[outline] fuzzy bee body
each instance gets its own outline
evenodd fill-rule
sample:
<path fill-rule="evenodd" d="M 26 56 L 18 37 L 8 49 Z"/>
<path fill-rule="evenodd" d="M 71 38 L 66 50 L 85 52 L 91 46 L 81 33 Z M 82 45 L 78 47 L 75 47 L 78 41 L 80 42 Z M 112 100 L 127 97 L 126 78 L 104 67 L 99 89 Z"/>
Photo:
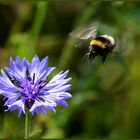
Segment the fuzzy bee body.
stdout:
<path fill-rule="evenodd" d="M 88 57 L 91 62 L 95 57 L 95 56 L 100 55 L 102 58 L 102 63 L 105 63 L 106 58 L 109 53 L 112 53 L 112 51 L 116 44 L 114 38 L 111 36 L 107 35 L 104 35 L 94 38 L 90 41 L 89 52 L 87 54 Z"/>
<path fill-rule="evenodd" d="M 109 35 L 106 35 L 96 36 L 97 32 L 96 28 L 91 24 L 92 25 L 86 26 L 88 27 L 81 28 L 78 30 L 76 30 L 69 34 L 71 35 L 71 36 L 81 40 L 88 40 L 89 42 L 89 50 L 87 54 L 86 54 L 84 58 L 87 56 L 88 56 L 88 58 L 92 63 L 92 61 L 95 57 L 99 55 L 100 56 L 102 57 L 102 63 L 105 63 L 106 58 L 109 53 L 112 53 L 112 51 L 116 45 L 116 43 L 113 37 Z"/>

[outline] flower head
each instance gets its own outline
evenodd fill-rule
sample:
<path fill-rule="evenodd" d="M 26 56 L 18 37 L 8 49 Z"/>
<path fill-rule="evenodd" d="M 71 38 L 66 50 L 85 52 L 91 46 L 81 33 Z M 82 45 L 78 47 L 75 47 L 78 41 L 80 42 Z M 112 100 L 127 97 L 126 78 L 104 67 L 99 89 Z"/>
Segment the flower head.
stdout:
<path fill-rule="evenodd" d="M 70 84 L 67 84 L 70 82 L 71 78 L 66 78 L 68 71 L 64 72 L 61 72 L 56 75 L 50 80 L 48 78 L 49 74 L 56 68 L 52 67 L 48 67 L 48 57 L 45 57 L 40 63 L 40 61 L 37 55 L 35 55 L 32 60 L 31 65 L 25 58 L 21 61 L 19 57 L 17 56 L 15 61 L 13 61 L 11 57 L 10 60 L 10 68 L 6 68 L 3 70 L 1 70 L 2 76 L 0 76 L 0 94 L 1 94 L 6 98 L 5 105 L 9 108 L 5 111 L 12 111 L 17 109 L 18 111 L 18 116 L 20 116 L 22 112 L 25 114 L 27 109 L 29 111 L 33 114 L 32 115 L 36 112 L 39 116 L 40 112 L 48 113 L 45 111 L 48 109 L 54 112 L 55 112 L 55 109 L 53 108 L 59 104 L 63 106 L 67 106 L 67 104 L 65 100 L 71 98 L 72 96 L 67 91 L 71 90 L 70 89 Z"/>

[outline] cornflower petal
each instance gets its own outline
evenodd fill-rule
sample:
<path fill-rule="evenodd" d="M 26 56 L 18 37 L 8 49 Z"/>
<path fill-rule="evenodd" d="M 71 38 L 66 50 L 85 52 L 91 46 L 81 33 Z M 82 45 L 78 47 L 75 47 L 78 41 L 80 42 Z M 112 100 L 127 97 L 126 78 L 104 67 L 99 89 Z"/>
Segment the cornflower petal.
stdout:
<path fill-rule="evenodd" d="M 5 111 L 11 111 L 18 110 L 18 118 L 23 113 L 25 114 L 27 109 L 28 110 L 34 115 L 35 112 L 38 116 L 41 112 L 47 114 L 47 109 L 53 111 L 51 112 L 55 112 L 55 107 L 59 104 L 63 106 L 68 106 L 66 100 L 72 97 L 72 96 L 68 91 L 70 90 L 71 86 L 72 85 L 68 84 L 71 80 L 71 78 L 66 78 L 68 74 L 68 70 L 65 72 L 61 71 L 56 75 L 49 81 L 48 78 L 49 74 L 56 68 L 54 67 L 48 67 L 48 57 L 45 57 L 41 62 L 36 54 L 33 58 L 31 63 L 29 63 L 26 59 L 20 60 L 20 56 L 17 56 L 15 62 L 10 56 L 10 68 L 6 68 L 3 70 L 1 70 L 0 83 L 0 94 L 3 95 L 6 100 L 4 105 L 8 107 L 9 108 Z"/>
<path fill-rule="evenodd" d="M 22 112 L 25 113 L 25 109 L 24 105 L 25 103 L 21 100 L 19 100 L 10 105 L 6 105 L 8 106 L 8 109 L 5 111 L 13 111 L 17 109 L 18 109 L 19 113 L 18 111 L 18 116 L 19 118 Z"/>

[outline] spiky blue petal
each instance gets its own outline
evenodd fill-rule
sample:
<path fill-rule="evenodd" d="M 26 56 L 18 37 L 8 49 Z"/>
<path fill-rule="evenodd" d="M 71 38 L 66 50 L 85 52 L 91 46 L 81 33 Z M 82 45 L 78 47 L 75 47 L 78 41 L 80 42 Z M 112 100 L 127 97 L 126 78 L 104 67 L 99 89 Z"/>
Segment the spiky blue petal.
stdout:
<path fill-rule="evenodd" d="M 35 112 L 38 116 L 41 112 L 47 114 L 47 109 L 52 110 L 50 111 L 55 112 L 55 107 L 59 104 L 66 107 L 67 105 L 66 100 L 72 97 L 70 93 L 67 92 L 70 90 L 71 86 L 72 85 L 68 84 L 71 80 L 71 78 L 66 78 L 68 74 L 69 71 L 63 72 L 62 71 L 56 75 L 49 81 L 48 78 L 49 74 L 56 68 L 54 67 L 48 67 L 48 57 L 46 57 L 40 62 L 39 58 L 36 54 L 33 58 L 31 63 L 29 63 L 26 59 L 20 60 L 20 56 L 17 56 L 15 62 L 10 56 L 10 68 L 6 68 L 3 70 L 1 70 L 0 83 L 0 94 L 4 96 L 7 100 L 5 101 L 5 105 L 9 108 L 5 111 L 11 111 L 18 110 L 18 116 L 20 117 L 21 113 L 25 114 L 27 109 L 32 113 L 32 116 Z"/>

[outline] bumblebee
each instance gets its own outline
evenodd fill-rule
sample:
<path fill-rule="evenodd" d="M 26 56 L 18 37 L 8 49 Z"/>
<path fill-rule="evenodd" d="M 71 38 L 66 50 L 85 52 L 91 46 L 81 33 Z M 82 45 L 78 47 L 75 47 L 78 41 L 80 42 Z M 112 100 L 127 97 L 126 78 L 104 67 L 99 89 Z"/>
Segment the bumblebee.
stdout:
<path fill-rule="evenodd" d="M 112 36 L 108 35 L 106 35 L 96 36 L 97 32 L 97 30 L 95 26 L 91 25 L 90 26 L 78 29 L 78 30 L 73 31 L 70 35 L 71 36 L 75 38 L 80 39 L 82 42 L 82 40 L 86 40 L 88 42 L 89 50 L 88 52 L 82 60 L 86 57 L 88 56 L 88 60 L 89 59 L 91 63 L 97 55 L 98 57 L 98 55 L 102 57 L 102 62 L 104 65 L 107 55 L 110 53 L 112 53 L 112 51 L 116 45 L 116 41 L 115 40 Z"/>
<path fill-rule="evenodd" d="M 112 51 L 114 48 L 116 44 L 114 38 L 112 36 L 106 35 L 101 35 L 101 36 L 93 38 L 90 42 L 89 51 L 86 55 L 87 55 L 90 61 L 91 61 L 96 57 L 94 56 L 100 55 L 102 58 L 102 62 L 104 65 L 107 55 L 110 53 L 112 53 Z"/>

